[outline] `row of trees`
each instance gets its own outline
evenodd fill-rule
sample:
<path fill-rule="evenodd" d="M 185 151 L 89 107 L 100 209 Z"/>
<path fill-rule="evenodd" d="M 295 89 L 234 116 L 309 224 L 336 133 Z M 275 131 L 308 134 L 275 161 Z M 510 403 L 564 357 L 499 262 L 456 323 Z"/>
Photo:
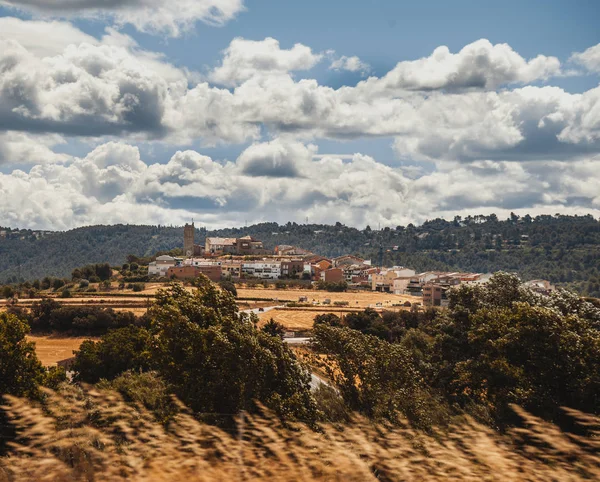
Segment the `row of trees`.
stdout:
<path fill-rule="evenodd" d="M 498 427 L 514 422 L 511 404 L 517 404 L 547 419 L 560 420 L 562 405 L 593 413 L 600 413 L 600 309 L 571 293 L 561 290 L 544 297 L 522 287 L 517 277 L 499 272 L 485 285 L 464 285 L 449 291 L 449 309 L 419 313 L 377 313 L 372 310 L 345 316 L 343 321 L 334 315 L 321 315 L 315 319 L 314 335 L 317 349 L 330 356 L 335 363 L 331 373 L 349 406 L 371 415 L 394 416 L 399 411 L 423 424 L 444 414 L 466 411 Z"/>

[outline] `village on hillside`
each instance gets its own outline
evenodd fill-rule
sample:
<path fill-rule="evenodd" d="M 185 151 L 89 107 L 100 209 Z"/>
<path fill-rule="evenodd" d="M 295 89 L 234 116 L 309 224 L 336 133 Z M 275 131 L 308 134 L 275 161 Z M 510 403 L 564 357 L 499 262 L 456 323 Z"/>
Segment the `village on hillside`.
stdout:
<path fill-rule="evenodd" d="M 207 237 L 203 246 L 195 244 L 194 233 L 194 223 L 185 225 L 184 234 L 183 258 L 163 254 L 148 264 L 148 274 L 151 279 L 173 279 L 188 280 L 196 278 L 201 274 L 216 282 L 226 279 L 236 281 L 253 279 L 264 280 L 289 280 L 298 279 L 324 285 L 334 291 L 338 288 L 370 291 L 422 297 L 422 306 L 445 306 L 447 302 L 446 293 L 449 288 L 465 283 L 476 284 L 487 282 L 493 273 L 448 272 L 430 271 L 419 273 L 409 267 L 397 266 L 390 267 L 374 266 L 371 261 L 349 254 L 333 258 L 328 258 L 291 245 L 277 245 L 273 251 L 266 250 L 261 241 L 250 236 L 235 238 Z M 532 290 L 547 294 L 555 288 L 547 280 L 533 280 L 525 283 Z"/>

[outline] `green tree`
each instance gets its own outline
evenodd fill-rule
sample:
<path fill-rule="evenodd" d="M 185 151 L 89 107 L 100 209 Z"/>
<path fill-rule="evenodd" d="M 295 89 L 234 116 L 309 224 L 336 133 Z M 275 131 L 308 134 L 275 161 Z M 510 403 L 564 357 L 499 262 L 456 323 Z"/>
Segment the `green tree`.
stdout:
<path fill-rule="evenodd" d="M 286 331 L 285 327 L 280 323 L 276 322 L 272 317 L 267 323 L 261 327 L 261 331 L 272 336 L 278 337 L 283 339 L 284 335 Z"/>
<path fill-rule="evenodd" d="M 152 366 L 152 335 L 147 329 L 134 326 L 129 326 L 108 332 L 98 343 L 90 340 L 84 341 L 75 353 L 75 359 L 72 369 L 76 373 L 75 380 L 94 383 L 102 379 L 111 380 L 120 374 L 128 370 L 143 371 L 149 370 Z"/>
<path fill-rule="evenodd" d="M 239 312 L 232 294 L 220 289 L 203 276 L 196 281 L 197 289 L 192 294 L 176 283 L 158 293 L 156 303 L 148 312 L 153 321 L 155 356 L 157 369 L 163 378 L 171 383 L 175 392 L 185 403 L 198 412 L 220 414 L 234 414 L 242 410 L 252 410 L 255 401 L 260 401 L 273 409 L 282 416 L 314 421 L 316 416 L 316 406 L 310 392 L 310 374 L 300 365 L 291 349 L 279 338 L 255 329 L 254 321 L 251 316 Z"/>
<path fill-rule="evenodd" d="M 29 332 L 28 325 L 12 314 L 0 313 L 0 395 L 7 394 L 18 396 L 35 396 L 38 390 L 38 386 L 44 381 L 45 370 L 35 354 L 35 343 L 26 341 L 26 336 Z"/>
<path fill-rule="evenodd" d="M 436 411 L 430 407 L 428 400 L 433 399 L 414 364 L 410 353 L 399 344 L 392 344 L 370 335 L 366 335 L 349 328 L 336 328 L 319 323 L 314 330 L 314 344 L 316 349 L 331 356 L 336 363 L 336 370 L 330 369 L 329 373 L 349 407 L 375 418 L 383 417 L 396 420 L 400 413 L 417 425 L 429 426 Z"/>

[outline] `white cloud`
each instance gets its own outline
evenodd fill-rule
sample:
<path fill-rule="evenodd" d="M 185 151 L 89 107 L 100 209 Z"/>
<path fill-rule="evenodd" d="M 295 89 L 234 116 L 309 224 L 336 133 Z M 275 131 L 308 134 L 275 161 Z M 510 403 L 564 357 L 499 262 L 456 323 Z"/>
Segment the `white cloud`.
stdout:
<path fill-rule="evenodd" d="M 557 58 L 540 55 L 530 60 L 526 60 L 506 44 L 492 44 L 485 38 L 464 46 L 457 54 L 452 54 L 446 46 L 441 46 L 435 49 L 431 56 L 412 61 L 402 61 L 381 79 L 371 78 L 364 82 L 363 90 L 371 90 L 374 95 L 393 95 L 399 91 L 427 91 L 443 89 L 449 90 L 494 89 L 504 85 L 518 83 L 524 84 L 537 80 L 542 80 L 560 74 L 560 63 Z"/>
<path fill-rule="evenodd" d="M 12 17 L 0 17 L 0 40 L 12 40 L 17 42 L 31 53 L 39 57 L 58 55 L 62 53 L 66 47 L 72 44 L 78 45 L 82 43 L 87 43 L 96 44 L 97 40 L 92 36 L 86 34 L 67 22 L 53 21 L 27 21 Z"/>
<path fill-rule="evenodd" d="M 66 141 L 60 136 L 56 135 L 50 135 L 34 136 L 21 132 L 7 131 L 0 133 L 0 164 L 21 165 L 28 165 L 44 163 L 55 163 L 66 162 L 72 158 L 68 155 L 54 152 L 52 148 L 58 144 L 62 144 Z"/>
<path fill-rule="evenodd" d="M 600 43 L 587 49 L 583 52 L 578 53 L 574 53 L 570 58 L 571 61 L 581 65 L 590 71 L 600 72 Z"/>
<path fill-rule="evenodd" d="M 313 53 L 309 47 L 301 44 L 296 44 L 290 49 L 281 49 L 276 39 L 268 37 L 260 41 L 256 41 L 239 38 L 234 39 L 224 52 L 222 64 L 211 72 L 209 77 L 212 82 L 231 87 L 236 86 L 251 78 L 262 75 L 270 75 L 285 74 L 292 71 L 309 70 L 321 60 L 322 55 Z"/>
<path fill-rule="evenodd" d="M 333 70 L 344 70 L 352 72 L 360 72 L 364 74 L 369 72 L 370 68 L 369 64 L 362 61 L 359 57 L 355 56 L 343 56 L 339 58 L 334 60 L 333 60 L 329 68 Z"/>
<path fill-rule="evenodd" d="M 280 139 L 275 139 L 274 141 L 263 143 L 256 143 L 250 146 L 241 153 L 237 161 L 238 166 L 245 175 L 252 176 L 283 177 L 292 178 L 306 176 L 310 175 L 309 167 L 317 146 L 306 146 L 298 141 L 287 142 Z"/>
<path fill-rule="evenodd" d="M 8 6 L 43 16 L 63 18 L 112 18 L 117 25 L 130 24 L 142 32 L 163 34 L 171 36 L 178 36 L 192 28 L 199 21 L 212 25 L 222 25 L 233 19 L 244 10 L 243 0 L 179 0 L 175 1 L 151 0 L 40 0 L 0 0 L 0 5 Z"/>
<path fill-rule="evenodd" d="M 210 74 L 216 80 L 236 87 L 231 90 L 204 82 L 192 83 L 188 73 L 168 63 L 161 55 L 142 50 L 131 37 L 109 28 L 101 39 L 90 38 L 67 23 L 8 22 L 24 43 L 0 38 L 0 128 L 13 132 L 4 139 L 3 163 L 64 162 L 63 156 L 54 157 L 46 136 L 112 138 L 137 141 L 147 139 L 179 144 L 198 142 L 203 145 L 256 141 L 238 158 L 236 170 L 243 172 L 245 190 L 241 199 L 255 199 L 249 180 L 268 176 L 270 185 L 312 176 L 315 164 L 308 158 L 316 153 L 310 147 L 299 143 L 320 138 L 347 139 L 390 136 L 400 159 L 447 164 L 513 161 L 568 161 L 600 153 L 599 88 L 580 94 L 571 94 L 559 88 L 534 86 L 493 88 L 512 83 L 540 79 L 560 69 L 554 58 L 540 57 L 527 61 L 507 46 L 481 41 L 469 45 L 456 54 L 437 49 L 432 56 L 412 62 L 401 62 L 386 76 L 335 89 L 311 79 L 295 80 L 290 72 L 310 68 L 322 57 L 301 44 L 285 50 L 273 39 L 256 42 L 236 38 L 225 52 L 222 64 Z M 112 168 L 110 182 L 113 190 L 130 178 Z M 225 186 L 216 191 L 219 206 L 231 206 Z M 46 32 L 60 33 L 55 43 L 42 46 Z M 187 191 L 175 181 L 158 187 Z M 255 143 L 265 136 L 283 137 L 269 143 Z M 158 190 L 149 198 L 165 202 Z M 213 172 L 227 173 L 216 166 Z M 18 131 L 25 137 L 14 137 Z"/>
<path fill-rule="evenodd" d="M 387 226 L 419 222 L 439 216 L 451 217 L 455 214 L 496 213 L 502 217 L 512 211 L 535 214 L 543 212 L 587 213 L 600 214 L 600 196 L 597 189 L 597 173 L 600 168 L 600 160 L 584 157 L 569 162 L 521 163 L 498 161 L 477 161 L 470 164 L 440 164 L 437 171 L 412 179 L 403 173 L 403 169 L 384 165 L 369 156 L 355 154 L 350 161 L 327 155 L 311 160 L 316 148 L 285 139 L 276 139 L 268 143 L 256 144 L 237 161 L 220 163 L 195 151 L 179 151 L 165 164 L 146 164 L 136 147 L 120 143 L 108 143 L 97 147 L 85 157 L 63 164 L 36 165 L 28 171 L 16 170 L 9 174 L 0 174 L 0 217 L 8 224 L 41 228 L 64 229 L 84 224 L 129 222 L 178 224 L 192 217 L 212 227 L 238 225 L 243 222 L 303 220 L 307 215 L 314 222 L 341 222 L 357 226 L 380 224 Z M 256 159 L 283 160 L 289 166 L 295 166 L 296 176 L 257 176 L 246 168 Z"/>

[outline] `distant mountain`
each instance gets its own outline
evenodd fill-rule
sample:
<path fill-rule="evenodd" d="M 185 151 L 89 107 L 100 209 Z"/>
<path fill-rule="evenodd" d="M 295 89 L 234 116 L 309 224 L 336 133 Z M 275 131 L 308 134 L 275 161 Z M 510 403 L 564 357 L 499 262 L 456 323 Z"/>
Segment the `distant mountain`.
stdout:
<path fill-rule="evenodd" d="M 354 254 L 370 259 L 376 264 L 382 259 L 384 265 L 407 265 L 420 271 L 429 269 L 487 272 L 502 270 L 517 272 L 525 279 L 543 278 L 575 289 L 584 294 L 600 297 L 600 222 L 591 216 L 562 216 L 512 217 L 502 222 L 492 215 L 459 218 L 449 221 L 438 219 L 426 222 L 421 226 L 401 226 L 379 230 L 360 230 L 342 225 L 311 225 L 264 223 L 241 228 L 214 230 L 196 229 L 196 244 L 203 244 L 206 236 L 238 237 L 248 234 L 262 240 L 268 249 L 280 244 L 295 245 L 326 256 Z M 46 276 L 69 277 L 73 268 L 91 263 L 104 262 L 119 265 L 125 262 L 127 255 L 146 256 L 183 246 L 183 227 L 115 225 L 84 227 L 65 232 L 43 233 L 21 230 L 17 234 L 9 232 L 6 239 L 0 238 L 0 283 L 30 280 Z"/>

